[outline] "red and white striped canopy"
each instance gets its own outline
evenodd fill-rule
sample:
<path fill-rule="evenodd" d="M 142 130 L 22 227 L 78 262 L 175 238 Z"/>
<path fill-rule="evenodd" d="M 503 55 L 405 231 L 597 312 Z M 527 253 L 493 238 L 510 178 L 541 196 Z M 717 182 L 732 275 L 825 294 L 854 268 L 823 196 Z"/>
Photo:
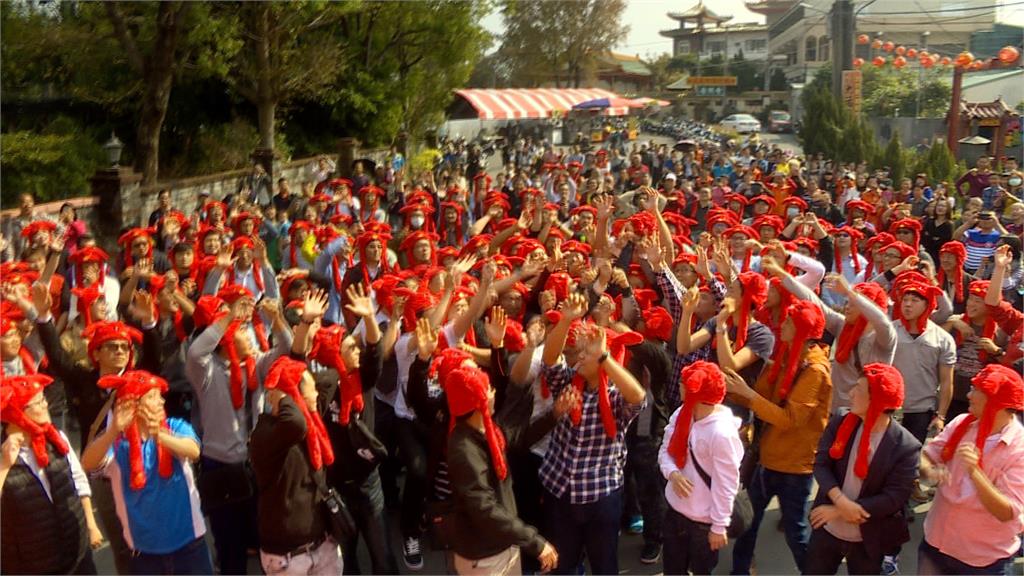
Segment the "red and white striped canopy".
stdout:
<path fill-rule="evenodd" d="M 455 93 L 465 99 L 477 112 L 480 119 L 510 119 L 543 118 L 551 117 L 553 112 L 564 113 L 572 109 L 574 105 L 591 100 L 602 98 L 620 98 L 615 93 L 601 89 L 461 89 Z M 619 116 L 628 114 L 629 107 L 618 107 L 601 110 L 601 114 L 609 116 Z"/>

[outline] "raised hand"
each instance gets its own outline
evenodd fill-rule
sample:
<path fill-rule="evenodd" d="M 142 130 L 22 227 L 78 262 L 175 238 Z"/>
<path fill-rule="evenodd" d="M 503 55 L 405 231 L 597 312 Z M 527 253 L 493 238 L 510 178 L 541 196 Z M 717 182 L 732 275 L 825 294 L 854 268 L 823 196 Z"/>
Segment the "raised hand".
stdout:
<path fill-rule="evenodd" d="M 504 308 L 499 306 L 492 307 L 490 315 L 485 322 L 485 331 L 492 348 L 502 348 L 504 339 L 506 331 L 507 317 Z"/>
<path fill-rule="evenodd" d="M 571 293 L 561 305 L 560 309 L 563 315 L 563 319 L 571 321 L 581 318 L 587 313 L 587 300 L 582 294 L 576 293 Z"/>
<path fill-rule="evenodd" d="M 216 266 L 222 269 L 227 269 L 234 266 L 236 259 L 233 255 L 232 245 L 228 244 L 222 247 L 216 258 L 215 263 Z"/>
<path fill-rule="evenodd" d="M 497 266 L 493 259 L 487 261 L 483 266 L 481 273 L 481 285 L 488 286 L 493 282 L 497 270 Z"/>
<path fill-rule="evenodd" d="M 254 244 L 255 252 L 255 257 L 256 261 L 261 262 L 268 262 L 268 257 L 266 243 L 258 236 L 254 235 L 252 238 Z"/>
<path fill-rule="evenodd" d="M 834 273 L 831 273 L 826 276 L 826 287 L 830 290 L 842 296 L 845 296 L 849 294 L 851 289 L 849 283 L 843 275 Z"/>
<path fill-rule="evenodd" d="M 582 401 L 582 396 L 575 386 L 566 386 L 561 393 L 556 399 L 553 405 L 553 411 L 556 419 L 560 419 L 565 415 L 570 413 L 581 405 Z"/>
<path fill-rule="evenodd" d="M 455 262 L 451 270 L 451 277 L 452 283 L 456 286 L 460 285 L 462 277 L 476 264 L 478 259 L 476 255 L 468 255 L 460 258 Z"/>
<path fill-rule="evenodd" d="M 151 324 L 155 321 L 154 298 L 150 292 L 145 290 L 136 290 L 132 297 L 132 301 L 129 310 L 130 315 L 143 325 Z"/>
<path fill-rule="evenodd" d="M 137 401 L 131 400 L 126 401 L 119 401 L 115 404 L 114 413 L 114 428 L 119 432 L 123 432 L 134 421 L 137 405 Z"/>
<path fill-rule="evenodd" d="M 432 327 L 428 318 L 420 318 L 417 323 L 415 332 L 418 355 L 421 360 L 426 361 L 430 359 L 437 347 L 438 341 L 438 330 Z"/>
<path fill-rule="evenodd" d="M 240 298 L 230 305 L 230 311 L 231 319 L 234 321 L 246 322 L 250 320 L 253 312 L 253 305 L 250 299 L 244 298 Z"/>
<path fill-rule="evenodd" d="M 302 315 L 302 321 L 308 324 L 312 323 L 318 319 L 322 318 L 328 306 L 328 298 L 325 292 L 319 288 L 308 291 L 303 300 Z M 352 285 L 348 288 L 351 292 Z"/>
<path fill-rule="evenodd" d="M 281 310 L 280 299 L 264 298 L 259 303 L 256 308 L 260 311 L 264 313 L 273 320 L 278 319 L 281 315 L 282 311 Z"/>
<path fill-rule="evenodd" d="M 357 316 L 367 319 L 371 319 L 374 315 L 374 309 L 371 297 L 367 295 L 365 289 L 362 284 L 352 284 L 347 288 L 346 293 L 348 303 L 345 307 L 348 311 Z M 327 301 L 325 296 L 324 302 Z"/>
<path fill-rule="evenodd" d="M 32 285 L 32 301 L 38 316 L 41 318 L 49 314 L 52 307 L 52 298 L 47 285 L 37 282 Z"/>
<path fill-rule="evenodd" d="M 153 275 L 153 265 L 152 260 L 148 258 L 138 260 L 133 270 L 133 275 L 140 279 L 147 280 Z"/>
<path fill-rule="evenodd" d="M 773 256 L 763 256 L 761 262 L 761 269 L 766 274 L 774 276 L 780 276 L 784 271 Z"/>
<path fill-rule="evenodd" d="M 56 236 L 51 240 L 49 248 L 54 253 L 62 253 L 64 249 L 66 242 L 66 238 L 63 234 L 58 236 Z"/>
<path fill-rule="evenodd" d="M 612 199 L 607 196 L 594 199 L 593 204 L 597 210 L 597 218 L 600 220 L 606 220 L 610 217 L 614 210 L 614 204 Z"/>
<path fill-rule="evenodd" d="M 1005 268 L 1012 263 L 1012 252 L 1010 246 L 1005 244 L 996 248 L 993 258 L 996 266 Z"/>
<path fill-rule="evenodd" d="M 539 299 L 539 303 L 542 313 L 554 309 L 557 305 L 557 298 L 553 290 L 545 290 L 540 293 Z"/>
<path fill-rule="evenodd" d="M 20 431 L 9 435 L 0 448 L 0 469 L 9 470 L 17 461 L 21 448 L 24 443 L 24 436 Z"/>

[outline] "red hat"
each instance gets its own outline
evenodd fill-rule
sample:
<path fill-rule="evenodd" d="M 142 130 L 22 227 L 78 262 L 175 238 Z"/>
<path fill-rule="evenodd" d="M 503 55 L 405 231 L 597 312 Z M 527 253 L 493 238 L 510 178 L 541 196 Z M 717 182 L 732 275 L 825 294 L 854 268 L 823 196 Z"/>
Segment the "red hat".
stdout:
<path fill-rule="evenodd" d="M 991 339 L 994 338 L 997 325 L 993 315 L 987 313 L 987 306 L 982 310 L 982 318 L 971 318 L 965 309 L 963 320 L 969 325 L 978 323 L 982 321 L 982 330 L 978 337 Z M 983 300 L 986 296 L 989 288 L 990 280 L 975 280 L 970 283 L 968 289 L 969 293 Z M 978 350 L 978 356 L 980 361 L 985 362 L 988 358 L 988 354 L 982 350 Z M 958 331 L 954 331 L 954 336 L 958 345 L 962 343 L 963 335 Z"/>
<path fill-rule="evenodd" d="M 79 314 L 83 317 L 85 326 L 88 327 L 93 321 L 91 308 L 98 299 L 105 296 L 103 292 L 98 286 L 94 285 L 86 288 L 72 288 L 71 293 L 77 298 L 77 307 Z"/>
<path fill-rule="evenodd" d="M 98 388 L 114 390 L 118 401 L 136 400 L 140 399 L 151 390 L 156 389 L 162 394 L 168 392 L 168 384 L 164 379 L 141 370 L 136 371 L 127 371 L 120 375 L 110 375 L 101 377 L 97 383 Z M 134 420 L 123 433 L 129 445 L 130 486 L 132 490 L 141 490 L 147 482 L 143 460 L 141 435 Z M 173 472 L 173 460 L 170 452 L 160 444 L 158 437 L 153 439 L 157 444 L 157 452 L 159 475 L 165 479 L 170 478 Z M 160 428 L 168 429 L 165 418 Z"/>
<path fill-rule="evenodd" d="M 22 238 L 30 239 L 30 240 L 40 233 L 53 234 L 57 228 L 57 224 L 54 222 L 46 220 L 37 220 L 31 222 L 23 228 L 20 234 Z"/>
<path fill-rule="evenodd" d="M 440 238 L 436 234 L 422 230 L 418 230 L 407 235 L 398 248 L 406 254 L 406 262 L 410 267 L 414 265 L 414 260 L 413 255 L 416 243 L 422 240 L 426 240 L 430 244 L 431 250 L 430 260 L 429 265 L 436 265 L 436 245 Z"/>
<path fill-rule="evenodd" d="M 78 250 L 67 259 L 76 266 L 76 280 L 75 285 L 81 286 L 83 282 L 83 277 L 82 266 L 86 263 L 99 263 L 102 269 L 108 261 L 109 257 L 105 251 L 95 246 L 89 246 Z M 101 281 L 106 272 L 101 269 L 100 279 Z"/>
<path fill-rule="evenodd" d="M 565 241 L 561 246 L 561 252 L 566 253 L 574 252 L 580 254 L 587 258 L 591 257 L 592 249 L 590 245 L 574 240 Z"/>
<path fill-rule="evenodd" d="M 447 378 L 457 370 L 463 367 L 464 363 L 473 359 L 472 355 L 468 352 L 459 348 L 447 347 L 436 352 L 433 357 L 427 375 L 428 378 L 436 378 L 443 389 L 447 383 Z"/>
<path fill-rule="evenodd" d="M 525 238 L 517 245 L 515 256 L 516 256 L 524 260 L 532 253 L 538 250 L 542 251 L 546 253 L 546 247 L 538 241 L 531 238 Z"/>
<path fill-rule="evenodd" d="M 680 470 L 685 464 L 688 456 L 688 439 L 692 424 L 693 409 L 699 403 L 716 405 L 723 402 L 726 392 L 725 377 L 718 365 L 707 361 L 699 360 L 686 366 L 681 370 L 680 385 L 683 398 L 683 402 L 675 422 L 675 427 L 667 450 Z"/>
<path fill-rule="evenodd" d="M 920 274 L 915 271 L 908 271 L 898 275 L 893 284 L 896 295 L 893 315 L 903 323 L 907 331 L 911 333 L 920 333 L 924 331 L 930 316 L 937 306 L 937 299 L 941 293 L 941 289 L 929 283 L 928 279 L 922 279 Z M 915 330 L 909 325 L 907 320 L 902 317 L 902 301 L 906 294 L 915 294 L 926 301 L 926 309 L 916 321 Z"/>
<path fill-rule="evenodd" d="M 746 334 L 750 313 L 755 309 L 763 306 L 767 298 L 768 286 L 766 279 L 761 274 L 749 271 L 739 273 L 737 280 L 742 285 L 742 296 L 739 305 L 740 319 L 736 327 L 737 333 L 733 348 L 734 352 L 738 351 L 744 347 L 746 339 Z"/>
<path fill-rule="evenodd" d="M 235 231 L 236 233 L 240 233 L 239 228 L 242 223 L 247 220 L 253 221 L 254 225 L 254 231 L 257 233 L 262 222 L 262 218 L 257 215 L 247 212 L 240 212 L 232 218 L 231 226 Z"/>
<path fill-rule="evenodd" d="M 404 296 L 406 300 L 405 306 L 403 312 L 403 329 L 407 332 L 411 332 L 415 330 L 417 321 L 417 315 L 421 312 L 430 309 L 437 303 L 434 297 L 425 289 L 416 291 L 415 292 L 407 288 L 399 287 L 394 290 L 395 296 Z"/>
<path fill-rule="evenodd" d="M 726 230 L 723 235 L 726 238 L 739 234 L 744 235 L 749 239 L 756 239 L 760 236 L 753 228 L 743 225 L 734 225 Z"/>
<path fill-rule="evenodd" d="M 329 327 L 324 327 L 317 331 L 308 358 L 325 366 L 335 369 L 339 376 L 339 385 L 340 409 L 338 418 L 341 425 L 348 425 L 351 412 L 361 413 L 364 409 L 363 391 L 359 370 L 348 371 L 341 354 L 342 343 L 345 337 L 345 329 L 343 325 L 337 324 Z"/>
<path fill-rule="evenodd" d="M 907 258 L 916 254 L 917 252 L 914 247 L 899 241 L 895 241 L 881 248 L 883 251 L 894 250 L 898 251 L 903 259 Z"/>
<path fill-rule="evenodd" d="M 213 295 L 202 295 L 196 302 L 192 317 L 196 328 L 199 329 L 205 328 L 215 322 L 219 315 L 225 312 L 221 309 L 226 305 L 221 299 Z"/>
<path fill-rule="evenodd" d="M 739 224 L 739 220 L 736 213 L 730 210 L 718 209 L 717 208 L 709 211 L 706 217 L 706 226 L 708 230 L 713 230 L 714 226 L 718 224 L 724 224 L 728 228 Z"/>
<path fill-rule="evenodd" d="M 521 352 L 525 347 L 526 340 L 522 324 L 518 320 L 508 319 L 506 322 L 506 329 L 504 339 L 504 346 L 507 351 L 512 354 Z"/>
<path fill-rule="evenodd" d="M 567 337 L 566 345 L 571 346 L 581 338 L 596 338 L 595 332 L 604 330 L 609 354 L 619 363 L 623 363 L 627 346 L 632 346 L 643 342 L 643 336 L 636 332 L 629 331 L 620 333 L 592 324 L 583 323 L 577 320 L 570 325 L 569 333 L 572 338 L 573 342 Z M 610 438 L 616 437 L 619 429 L 612 409 L 608 392 L 608 376 L 602 365 L 599 365 L 598 404 L 601 418 L 606 435 Z M 582 402 L 569 412 L 573 424 L 578 426 L 582 418 Z M 584 378 L 577 372 L 571 384 L 582 393 L 586 385 Z"/>
<path fill-rule="evenodd" d="M 770 227 L 774 229 L 777 235 L 781 234 L 782 230 L 785 228 L 785 224 L 783 220 L 780 216 L 769 214 L 764 214 L 755 218 L 752 223 L 751 228 L 760 234 L 760 229 L 764 227 Z"/>
<path fill-rule="evenodd" d="M 544 285 L 544 291 L 551 290 L 555 293 L 557 301 L 564 301 L 569 295 L 570 284 L 572 280 L 571 276 L 567 273 L 563 272 L 556 272 L 549 275 Z"/>
<path fill-rule="evenodd" d="M 887 410 L 894 410 L 902 407 L 904 400 L 904 382 L 901 372 L 892 366 L 882 363 L 872 363 L 864 366 L 863 372 L 868 385 L 870 398 L 858 447 L 854 470 L 855 474 L 862 479 L 866 478 L 869 466 L 869 456 L 871 431 L 880 415 Z M 838 461 L 845 454 L 847 445 L 858 425 L 862 421 L 860 417 L 851 412 L 846 414 L 837 431 L 834 441 L 829 450 L 830 457 Z"/>
<path fill-rule="evenodd" d="M 322 203 L 329 204 L 333 202 L 333 198 L 329 195 L 323 193 L 319 193 L 311 197 L 309 202 L 312 206 L 312 204 Z"/>
<path fill-rule="evenodd" d="M 846 325 L 841 331 L 836 342 L 836 349 L 835 360 L 839 363 L 846 363 L 849 359 L 854 347 L 859 341 L 867 325 L 867 318 L 861 313 L 855 322 Z M 888 311 L 889 298 L 884 289 L 877 284 L 869 282 L 862 282 L 853 286 L 854 291 L 870 300 L 883 311 Z"/>
<path fill-rule="evenodd" d="M 783 206 L 793 206 L 798 208 L 802 211 L 806 211 L 808 209 L 808 205 L 806 201 L 801 198 L 797 196 L 789 196 L 783 200 Z"/>
<path fill-rule="evenodd" d="M 22 310 L 11 301 L 0 301 L 0 323 L 2 323 L 2 327 L 0 327 L 0 336 L 7 334 L 9 331 L 17 329 L 17 323 L 25 320 L 25 316 Z"/>
<path fill-rule="evenodd" d="M 206 215 L 207 223 L 212 223 L 212 208 L 218 208 L 221 210 L 222 219 L 226 219 L 228 212 L 227 206 L 224 202 L 213 200 L 209 200 L 203 205 L 202 210 Z"/>
<path fill-rule="evenodd" d="M 642 211 L 634 214 L 629 218 L 634 234 L 640 237 L 645 237 L 654 234 L 658 227 L 656 219 L 650 212 Z"/>
<path fill-rule="evenodd" d="M 478 368 L 464 366 L 450 373 L 442 386 L 445 390 L 450 416 L 450 430 L 454 427 L 457 418 L 477 410 L 482 415 L 484 431 L 495 472 L 499 480 L 504 480 L 508 473 L 505 455 L 505 439 L 499 428 L 494 424 L 489 405 L 490 382 L 487 373 Z"/>
<path fill-rule="evenodd" d="M 1000 364 L 988 364 L 972 379 L 971 383 L 975 391 L 983 393 L 986 398 L 986 404 L 980 420 L 970 413 L 961 420 L 953 431 L 942 451 L 941 456 L 944 462 L 950 460 L 972 424 L 978 420 L 975 442 L 979 455 L 979 467 L 984 453 L 986 439 L 991 434 L 997 412 L 1006 409 L 1017 411 L 1024 410 L 1024 381 L 1018 371 Z"/>
<path fill-rule="evenodd" d="M 847 234 L 851 237 L 850 255 L 853 263 L 855 273 L 859 274 L 861 270 L 858 254 L 858 242 L 863 238 L 863 234 L 859 230 L 847 225 L 834 228 L 831 232 L 832 235 Z M 833 273 L 842 274 L 842 258 L 838 250 L 834 250 L 834 262 Z"/>
<path fill-rule="evenodd" d="M 572 209 L 569 213 L 570 216 L 574 216 L 578 215 L 582 213 L 589 213 L 596 218 L 597 214 L 597 210 L 596 207 L 589 205 L 582 205 Z"/>
<path fill-rule="evenodd" d="M 891 225 L 890 232 L 895 235 L 900 230 L 910 230 L 914 236 L 914 244 L 913 242 L 914 253 L 917 253 L 919 248 L 921 231 L 923 227 L 920 221 L 910 218 L 906 218 L 904 219 L 898 220 Z"/>
<path fill-rule="evenodd" d="M 670 341 L 674 327 L 673 319 L 667 310 L 661 306 L 652 306 L 642 312 L 642 316 L 644 325 L 643 335 L 646 339 L 657 340 L 665 342 Z"/>
<path fill-rule="evenodd" d="M 788 319 L 794 323 L 795 329 L 793 339 L 789 342 L 783 342 L 777 347 L 772 359 L 773 363 L 768 376 L 770 382 L 775 383 L 780 399 L 785 399 L 790 391 L 796 373 L 800 366 L 804 345 L 808 339 L 820 339 L 823 335 L 825 323 L 824 314 L 814 302 L 801 300 L 790 306 L 786 313 Z"/>
<path fill-rule="evenodd" d="M 133 259 L 131 251 L 131 245 L 136 239 L 143 238 L 147 241 L 147 249 L 146 258 L 152 257 L 153 243 L 152 236 L 153 230 L 149 228 L 136 227 L 129 230 L 120 236 L 117 241 L 117 244 L 122 247 L 124 263 L 126 267 L 133 265 Z"/>
<path fill-rule="evenodd" d="M 967 256 L 966 247 L 962 242 L 953 240 L 945 242 L 939 251 L 940 256 L 945 253 L 952 254 L 956 259 L 957 265 L 950 280 L 954 285 L 955 293 L 955 302 L 964 302 L 963 285 L 963 265 Z M 945 269 L 939 266 L 938 275 L 938 280 L 940 287 L 946 286 L 946 278 Z"/>
<path fill-rule="evenodd" d="M 848 216 L 848 222 L 852 220 L 852 211 L 857 210 L 863 211 L 866 215 L 873 215 L 875 212 L 875 207 L 867 202 L 858 199 L 849 201 L 844 205 Z"/>
<path fill-rule="evenodd" d="M 109 341 L 123 340 L 129 342 L 129 366 L 133 366 L 134 349 L 131 344 L 142 344 L 142 332 L 120 321 L 95 321 L 84 330 L 82 336 L 88 340 L 87 353 L 93 363 L 97 365 L 96 353 L 103 344 Z"/>
<path fill-rule="evenodd" d="M 735 202 L 741 205 L 737 211 L 737 212 L 742 214 L 744 208 L 748 206 L 749 202 L 747 198 L 744 195 L 736 193 L 729 193 L 724 196 L 726 208 L 730 202 Z"/>
<path fill-rule="evenodd" d="M 769 211 L 773 210 L 776 206 L 776 200 L 772 197 L 765 194 L 761 194 L 750 199 L 749 204 L 752 205 L 758 202 L 766 203 L 769 207 Z"/>
<path fill-rule="evenodd" d="M 308 454 L 313 470 L 319 470 L 325 465 L 331 465 L 334 461 L 334 453 L 325 427 L 318 411 L 309 409 L 300 391 L 300 385 L 307 368 L 306 363 L 286 355 L 280 357 L 272 364 L 264 385 L 267 390 L 277 389 L 286 394 L 292 399 L 303 415 L 307 426 L 306 441 Z"/>
<path fill-rule="evenodd" d="M 158 222 L 160 228 L 163 228 L 167 221 L 171 220 L 176 221 L 179 225 L 181 230 L 185 230 L 191 226 L 191 222 L 187 215 L 179 210 L 172 209 L 161 217 Z"/>
<path fill-rule="evenodd" d="M 45 424 L 40 424 L 28 418 L 24 413 L 25 406 L 53 381 L 49 376 L 39 374 L 0 378 L 0 421 L 18 426 L 24 431 L 38 463 L 41 468 L 46 468 L 49 463 L 49 454 L 45 448 L 48 441 L 60 455 L 66 455 L 69 450 L 68 444 L 52 422 Z"/>

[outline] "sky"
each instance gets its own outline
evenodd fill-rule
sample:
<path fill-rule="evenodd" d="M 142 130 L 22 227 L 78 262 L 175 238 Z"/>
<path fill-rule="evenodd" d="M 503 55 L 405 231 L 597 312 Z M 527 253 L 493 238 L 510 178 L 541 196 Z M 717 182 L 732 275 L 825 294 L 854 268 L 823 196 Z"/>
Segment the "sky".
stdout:
<path fill-rule="evenodd" d="M 673 11 L 683 11 L 696 4 L 697 0 L 627 0 L 627 7 L 624 14 L 623 23 L 629 26 L 630 30 L 626 39 L 615 48 L 617 52 L 645 57 L 653 57 L 663 53 L 670 53 L 672 48 L 670 39 L 659 35 L 659 31 L 676 28 L 679 23 L 667 17 L 667 13 Z M 744 0 L 715 0 L 706 4 L 717 14 L 734 16 L 729 23 L 752 22 L 764 23 L 764 17 L 746 9 Z M 1001 6 L 998 16 L 1000 21 L 1017 25 L 1024 25 L 1024 1 L 1016 0 L 996 0 L 991 3 Z M 501 15 L 496 11 L 483 20 L 483 24 L 492 33 L 501 34 L 503 30 Z M 900 0 L 883 0 L 888 7 L 900 6 L 906 4 Z M 492 50 L 498 49 L 499 40 L 492 46 Z"/>

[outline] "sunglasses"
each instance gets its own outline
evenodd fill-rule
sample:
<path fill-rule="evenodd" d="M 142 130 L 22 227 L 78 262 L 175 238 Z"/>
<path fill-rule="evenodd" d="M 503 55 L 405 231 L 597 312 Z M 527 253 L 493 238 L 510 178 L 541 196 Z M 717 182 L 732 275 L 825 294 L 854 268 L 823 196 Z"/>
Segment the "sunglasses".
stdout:
<path fill-rule="evenodd" d="M 102 345 L 101 348 L 110 352 L 127 352 L 131 350 L 131 344 L 124 342 L 110 342 Z"/>

